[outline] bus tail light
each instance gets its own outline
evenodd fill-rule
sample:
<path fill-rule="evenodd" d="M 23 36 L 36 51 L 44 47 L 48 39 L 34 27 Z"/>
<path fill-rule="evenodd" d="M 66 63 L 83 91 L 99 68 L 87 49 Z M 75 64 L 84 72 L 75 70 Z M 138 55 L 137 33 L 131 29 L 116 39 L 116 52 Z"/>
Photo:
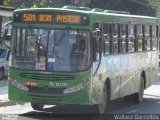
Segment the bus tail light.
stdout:
<path fill-rule="evenodd" d="M 71 93 L 79 91 L 85 88 L 89 83 L 89 79 L 85 79 L 87 80 L 81 81 L 83 82 L 77 85 L 78 86 L 73 86 L 66 89 L 65 89 L 63 93 Z"/>

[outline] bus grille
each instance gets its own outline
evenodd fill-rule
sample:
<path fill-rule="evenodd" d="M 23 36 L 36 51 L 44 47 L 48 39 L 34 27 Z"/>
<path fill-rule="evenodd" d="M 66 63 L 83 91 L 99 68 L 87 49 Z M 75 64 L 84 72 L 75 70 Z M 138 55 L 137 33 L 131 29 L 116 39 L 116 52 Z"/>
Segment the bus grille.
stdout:
<path fill-rule="evenodd" d="M 60 101 L 58 102 L 63 101 L 63 96 L 49 96 L 35 95 L 29 95 L 33 100 L 37 100 L 37 102 L 40 101 L 44 101 L 42 102 L 46 101 L 50 101 L 54 102 L 55 101 Z"/>
<path fill-rule="evenodd" d="M 38 93 L 51 94 L 63 94 L 63 91 L 67 88 L 49 88 L 35 87 L 30 87 L 29 90 L 30 93 Z"/>
<path fill-rule="evenodd" d="M 72 75 L 68 75 L 58 74 L 44 74 L 46 75 L 39 73 L 22 73 L 21 72 L 20 77 L 22 77 L 30 79 L 42 80 L 49 81 L 57 81 L 70 80 L 74 80 L 76 77 Z"/>

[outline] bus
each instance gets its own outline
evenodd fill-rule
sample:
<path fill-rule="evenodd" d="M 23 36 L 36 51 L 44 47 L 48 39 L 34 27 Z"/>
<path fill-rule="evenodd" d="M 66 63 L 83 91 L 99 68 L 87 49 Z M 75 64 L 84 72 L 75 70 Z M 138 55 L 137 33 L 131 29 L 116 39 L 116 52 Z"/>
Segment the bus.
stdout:
<path fill-rule="evenodd" d="M 125 100 L 131 100 L 140 104 L 143 100 L 144 89 L 150 86 L 157 80 L 158 76 L 158 19 L 154 17 L 135 15 L 131 15 L 126 12 L 121 12 L 108 10 L 104 10 L 97 8 L 92 9 L 85 7 L 64 6 L 63 8 L 35 8 L 15 10 L 13 14 L 13 18 L 10 24 L 12 25 L 11 48 L 9 67 L 8 86 L 9 87 L 8 92 L 9 99 L 13 101 L 19 101 L 30 102 L 33 109 L 36 110 L 43 110 L 44 105 L 69 105 L 73 104 L 78 105 L 88 105 L 100 114 L 106 113 L 110 101 L 119 98 L 125 98 Z"/>

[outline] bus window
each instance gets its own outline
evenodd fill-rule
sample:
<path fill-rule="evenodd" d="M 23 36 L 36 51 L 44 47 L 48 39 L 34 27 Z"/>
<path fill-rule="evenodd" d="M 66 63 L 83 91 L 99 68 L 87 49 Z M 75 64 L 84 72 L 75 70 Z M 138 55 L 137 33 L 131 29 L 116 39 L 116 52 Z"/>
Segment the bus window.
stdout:
<path fill-rule="evenodd" d="M 103 31 L 104 35 L 103 33 L 104 41 L 104 46 L 105 52 L 103 53 L 108 54 L 110 53 L 110 25 L 108 24 L 104 24 L 103 28 L 104 26 Z"/>
<path fill-rule="evenodd" d="M 135 36 L 134 29 L 134 25 L 129 25 L 128 28 L 128 52 L 134 52 L 134 42 Z"/>
<path fill-rule="evenodd" d="M 137 31 L 138 45 L 138 51 L 142 51 L 142 39 L 143 35 L 142 30 L 142 25 L 138 25 L 137 27 Z"/>
<path fill-rule="evenodd" d="M 156 26 L 154 24 L 152 27 L 152 48 L 153 50 L 157 50 L 157 40 L 156 35 L 157 37 L 156 32 Z"/>
<path fill-rule="evenodd" d="M 121 25 L 120 28 L 121 26 L 120 30 L 121 28 L 120 32 L 121 40 L 121 52 L 124 53 L 126 52 L 126 25 Z"/>
<path fill-rule="evenodd" d="M 145 50 L 151 50 L 151 43 L 150 30 L 149 25 L 146 25 L 145 28 L 145 37 L 144 41 L 145 45 Z"/>
<path fill-rule="evenodd" d="M 112 34 L 113 48 L 114 54 L 117 54 L 118 52 L 118 25 L 117 24 L 113 24 L 112 27 Z"/>

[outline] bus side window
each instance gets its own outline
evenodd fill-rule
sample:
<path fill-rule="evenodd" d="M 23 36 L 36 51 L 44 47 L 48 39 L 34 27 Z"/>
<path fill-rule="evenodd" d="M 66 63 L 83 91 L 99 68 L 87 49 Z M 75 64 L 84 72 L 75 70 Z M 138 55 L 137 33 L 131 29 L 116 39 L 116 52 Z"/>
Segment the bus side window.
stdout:
<path fill-rule="evenodd" d="M 112 24 L 112 36 L 113 46 L 113 50 L 114 54 L 117 54 L 118 52 L 118 24 Z"/>
<path fill-rule="evenodd" d="M 142 43 L 143 39 L 142 41 L 143 36 L 142 29 L 142 25 L 138 25 L 137 27 L 137 31 L 138 45 L 138 51 L 142 51 Z"/>
<path fill-rule="evenodd" d="M 135 34 L 134 29 L 134 25 L 129 25 L 128 28 L 128 52 L 134 52 L 135 47 L 134 44 Z"/>
<path fill-rule="evenodd" d="M 152 27 L 152 48 L 153 50 L 157 50 L 157 29 L 156 31 L 157 28 L 154 24 Z"/>
<path fill-rule="evenodd" d="M 145 46 L 144 44 L 145 47 L 145 50 L 151 50 L 151 43 L 150 30 L 149 25 L 146 25 L 145 28 L 145 35 L 144 42 Z"/>
<path fill-rule="evenodd" d="M 157 44 L 157 49 L 159 49 L 159 26 L 157 24 L 156 28 L 156 32 Z"/>
<path fill-rule="evenodd" d="M 127 31 L 126 26 L 127 25 L 120 25 L 120 29 L 121 43 L 121 53 L 126 53 L 126 44 L 127 46 L 126 38 L 127 40 L 126 33 L 126 29 Z"/>
<path fill-rule="evenodd" d="M 109 24 L 104 24 L 103 27 L 103 31 L 104 45 L 104 52 L 106 55 L 110 54 L 110 33 L 111 35 L 110 31 L 111 33 L 110 29 L 111 25 Z"/>

